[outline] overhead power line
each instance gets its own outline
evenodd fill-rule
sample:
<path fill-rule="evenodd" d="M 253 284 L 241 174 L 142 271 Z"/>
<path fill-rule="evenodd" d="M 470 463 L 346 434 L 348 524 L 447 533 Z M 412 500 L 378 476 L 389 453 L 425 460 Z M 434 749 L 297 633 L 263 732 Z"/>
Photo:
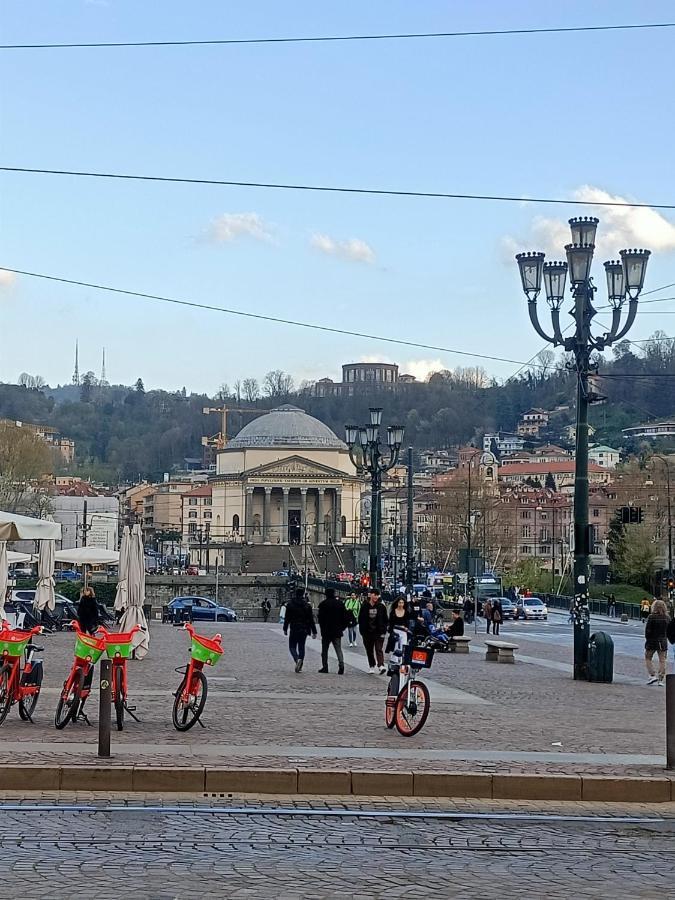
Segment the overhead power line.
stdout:
<path fill-rule="evenodd" d="M 440 199 L 549 204 L 596 207 L 645 208 L 669 210 L 675 209 L 675 203 L 643 203 L 624 201 L 594 201 L 493 194 L 481 194 L 352 187 L 294 183 L 250 181 L 145 175 L 122 173 L 0 166 L 0 171 L 13 173 L 50 175 L 132 181 L 235 187 L 328 193 Z"/>
<path fill-rule="evenodd" d="M 361 338 L 399 345 L 440 352 L 478 359 L 524 365 L 521 361 L 494 355 L 483 354 L 389 337 L 377 335 L 313 323 L 303 322 L 257 313 L 181 299 L 141 292 L 104 285 L 0 266 L 5 271 L 24 276 L 123 295 L 185 307 L 204 310 L 307 329 Z"/>
<path fill-rule="evenodd" d="M 1 50 L 40 49 L 118 48 L 129 47 L 167 47 L 233 45 L 357 42 L 377 41 L 435 39 L 468 37 L 501 36 L 619 31 L 632 30 L 665 29 L 675 27 L 675 23 L 663 22 L 661 23 L 641 23 L 610 25 L 556 27 L 445 32 L 371 34 L 250 38 L 233 38 L 190 40 L 163 40 L 141 41 L 99 42 L 73 42 L 26 44 L 10 44 L 0 45 Z"/>

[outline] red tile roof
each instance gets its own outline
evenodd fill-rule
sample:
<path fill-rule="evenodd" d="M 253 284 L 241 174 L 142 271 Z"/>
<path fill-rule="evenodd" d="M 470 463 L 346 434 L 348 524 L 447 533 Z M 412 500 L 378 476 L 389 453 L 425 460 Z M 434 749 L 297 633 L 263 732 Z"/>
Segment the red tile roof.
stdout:
<path fill-rule="evenodd" d="M 550 472 L 552 474 L 574 474 L 575 468 L 575 459 L 570 459 L 569 461 L 549 462 L 537 462 L 513 463 L 503 467 L 499 474 L 508 475 L 516 475 L 520 474 L 525 475 L 543 474 L 544 476 Z M 591 462 L 589 462 L 589 472 L 608 473 L 608 469 Z"/>
<path fill-rule="evenodd" d="M 200 486 L 183 495 L 189 497 L 212 497 L 212 486 L 207 484 Z"/>

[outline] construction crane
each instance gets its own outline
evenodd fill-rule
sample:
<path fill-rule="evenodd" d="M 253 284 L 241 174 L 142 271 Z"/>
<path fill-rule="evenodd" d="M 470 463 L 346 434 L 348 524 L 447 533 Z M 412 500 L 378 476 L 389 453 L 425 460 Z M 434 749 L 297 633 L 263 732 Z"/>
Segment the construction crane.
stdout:
<path fill-rule="evenodd" d="M 229 407 L 224 405 L 220 407 L 203 407 L 203 415 L 221 414 L 221 430 L 214 435 L 202 437 L 201 442 L 204 449 L 205 463 L 207 462 L 206 456 L 224 449 L 228 442 L 227 431 L 227 419 L 228 413 L 234 412 L 259 414 L 259 410 L 249 408 Z"/>

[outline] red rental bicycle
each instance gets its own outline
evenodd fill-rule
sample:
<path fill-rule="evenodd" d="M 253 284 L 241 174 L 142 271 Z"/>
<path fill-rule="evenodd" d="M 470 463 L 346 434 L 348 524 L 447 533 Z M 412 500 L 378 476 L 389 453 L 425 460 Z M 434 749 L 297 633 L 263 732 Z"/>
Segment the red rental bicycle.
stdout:
<path fill-rule="evenodd" d="M 7 622 L 3 622 L 0 632 L 0 655 L 2 659 L 0 670 L 0 725 L 4 722 L 12 705 L 18 701 L 19 707 L 19 714 L 22 720 L 32 722 L 32 716 L 39 697 L 42 680 L 42 662 L 32 657 L 43 649 L 32 644 L 32 637 L 42 632 L 42 626 L 37 626 L 27 631 L 12 629 Z M 21 668 L 21 658 L 25 653 L 25 665 Z"/>
<path fill-rule="evenodd" d="M 127 702 L 127 669 L 126 664 L 133 651 L 133 637 L 138 631 L 142 630 L 140 625 L 136 625 L 127 633 L 114 633 L 107 631 L 102 625 L 98 628 L 96 636 L 102 635 L 105 642 L 105 648 L 108 658 L 112 661 L 111 684 L 112 695 L 111 701 L 115 709 L 117 730 L 123 730 L 125 710 L 136 722 L 140 721 L 134 714 L 135 707 L 128 707 Z"/>
<path fill-rule="evenodd" d="M 212 638 L 197 635 L 191 623 L 185 623 L 184 627 L 191 636 L 191 658 L 187 667 L 179 667 L 175 671 L 185 674 L 175 694 L 172 719 L 175 728 L 180 731 L 188 731 L 198 720 L 203 727 L 200 717 L 205 706 L 207 695 L 207 680 L 203 670 L 204 665 L 215 665 L 223 652 L 221 635 L 217 634 Z"/>
<path fill-rule="evenodd" d="M 81 630 L 77 621 L 73 621 L 71 625 L 76 635 L 75 655 L 72 667 L 68 677 L 64 683 L 55 715 L 55 727 L 60 730 L 66 727 L 69 721 L 76 722 L 79 717 L 83 718 L 87 724 L 91 724 L 83 710 L 84 704 L 90 693 L 94 666 L 104 651 L 106 646 L 105 638 L 92 636 Z"/>

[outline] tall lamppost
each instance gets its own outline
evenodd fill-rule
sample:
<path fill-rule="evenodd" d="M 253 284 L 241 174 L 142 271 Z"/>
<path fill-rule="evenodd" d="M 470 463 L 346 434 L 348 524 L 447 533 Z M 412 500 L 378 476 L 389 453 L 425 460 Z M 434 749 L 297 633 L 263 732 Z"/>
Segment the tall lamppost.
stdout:
<path fill-rule="evenodd" d="M 387 428 L 387 449 L 383 450 L 380 444 L 381 408 L 370 408 L 370 424 L 363 426 L 346 425 L 345 429 L 350 458 L 356 467 L 359 474 L 369 474 L 371 481 L 371 514 L 369 552 L 370 585 L 380 588 L 382 580 L 381 565 L 381 493 L 382 475 L 391 469 L 398 461 L 404 433 L 403 426 L 392 425 Z"/>
<path fill-rule="evenodd" d="M 670 463 L 668 458 L 662 454 L 654 453 L 651 458 L 657 459 L 663 464 L 666 474 L 667 496 L 667 516 L 668 538 L 668 568 L 667 585 L 673 577 L 673 553 L 672 530 L 673 526 L 672 521 L 671 490 Z"/>
<path fill-rule="evenodd" d="M 595 370 L 590 359 L 592 351 L 601 351 L 623 338 L 631 328 L 637 313 L 638 297 L 643 287 L 649 250 L 620 250 L 621 261 L 604 262 L 612 318 L 609 330 L 597 336 L 591 332 L 592 321 L 597 312 L 593 305 L 595 290 L 591 273 L 598 219 L 593 217 L 578 217 L 569 220 L 573 242 L 565 246 L 567 262 L 544 262 L 546 254 L 539 252 L 520 253 L 516 256 L 523 288 L 528 300 L 528 310 L 531 322 L 538 335 L 553 346 L 560 346 L 574 355 L 577 374 L 575 478 L 574 505 L 574 679 L 586 679 L 588 675 L 588 651 L 590 614 L 588 604 L 588 590 L 590 539 L 588 515 L 588 409 L 590 400 L 589 375 Z M 570 276 L 573 305 L 570 311 L 575 329 L 571 337 L 564 337 L 560 317 L 568 271 Z M 551 321 L 552 335 L 540 324 L 536 302 L 542 287 L 542 275 Z M 628 303 L 627 315 L 622 325 L 622 314 L 627 299 Z"/>

